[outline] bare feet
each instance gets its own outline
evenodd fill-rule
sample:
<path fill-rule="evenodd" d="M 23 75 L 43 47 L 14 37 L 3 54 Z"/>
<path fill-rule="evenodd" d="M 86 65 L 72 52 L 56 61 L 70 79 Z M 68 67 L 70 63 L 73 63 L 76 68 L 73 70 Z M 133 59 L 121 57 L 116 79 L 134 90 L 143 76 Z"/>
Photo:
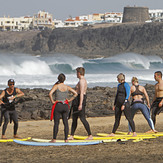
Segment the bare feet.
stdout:
<path fill-rule="evenodd" d="M 22 139 L 20 136 L 16 135 L 12 136 L 15 138 Z"/>
<path fill-rule="evenodd" d="M 155 133 L 159 132 L 157 130 L 153 130 L 154 134 Z"/>
<path fill-rule="evenodd" d="M 133 132 L 133 135 L 131 136 L 136 137 L 137 136 L 136 132 Z"/>
<path fill-rule="evenodd" d="M 53 140 L 49 141 L 49 143 L 56 143 L 56 139 L 51 139 Z"/>
<path fill-rule="evenodd" d="M 115 135 L 116 134 L 112 133 L 108 135 L 106 136 L 108 137 L 114 137 Z"/>
<path fill-rule="evenodd" d="M 147 133 L 157 133 L 159 131 L 153 130 L 152 129 L 146 132 Z"/>
<path fill-rule="evenodd" d="M 4 135 L 2 135 L 1 137 L 2 139 L 6 139 L 8 138 Z"/>
<path fill-rule="evenodd" d="M 74 140 L 74 138 L 71 134 L 68 138 L 68 140 Z"/>
<path fill-rule="evenodd" d="M 84 140 L 93 140 L 93 136 L 91 135 L 90 135 Z"/>

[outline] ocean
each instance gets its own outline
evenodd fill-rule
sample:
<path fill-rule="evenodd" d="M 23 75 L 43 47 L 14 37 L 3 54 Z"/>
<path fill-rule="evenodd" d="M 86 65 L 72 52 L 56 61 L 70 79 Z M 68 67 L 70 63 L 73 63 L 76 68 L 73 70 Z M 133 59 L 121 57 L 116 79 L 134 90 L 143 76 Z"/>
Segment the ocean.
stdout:
<path fill-rule="evenodd" d="M 76 73 L 75 69 L 80 66 L 84 67 L 86 71 L 86 78 L 88 83 L 88 87 L 102 86 L 103 87 L 107 86 L 110 87 L 115 87 L 118 85 L 116 75 L 122 72 L 126 75 L 126 80 L 131 86 L 131 79 L 134 75 L 139 79 L 139 83 L 143 85 L 148 84 L 155 84 L 154 75 L 154 71 L 163 71 L 163 61 L 160 57 L 156 56 L 144 56 L 139 54 L 131 53 L 127 53 L 121 54 L 106 58 L 85 59 L 69 54 L 56 54 L 49 56 L 41 57 L 43 56 L 32 56 L 25 54 L 4 54 L 0 53 L 0 89 L 6 88 L 8 79 L 14 79 L 16 83 L 16 87 L 23 88 L 29 88 L 31 89 L 36 88 L 40 88 L 51 89 L 53 85 L 57 80 L 58 73 L 63 73 L 66 75 L 66 79 L 65 84 L 74 87 L 78 81 L 76 77 Z"/>

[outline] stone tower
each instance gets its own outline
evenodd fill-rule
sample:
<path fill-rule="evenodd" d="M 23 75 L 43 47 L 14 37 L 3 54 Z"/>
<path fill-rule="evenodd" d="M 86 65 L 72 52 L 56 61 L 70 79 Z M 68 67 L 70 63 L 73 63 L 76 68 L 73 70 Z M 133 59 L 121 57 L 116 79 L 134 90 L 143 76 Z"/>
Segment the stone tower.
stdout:
<path fill-rule="evenodd" d="M 137 22 L 142 23 L 140 22 L 145 22 L 145 21 L 150 19 L 149 16 L 149 9 L 146 7 L 124 7 L 123 18 L 122 23 L 133 22 Z"/>

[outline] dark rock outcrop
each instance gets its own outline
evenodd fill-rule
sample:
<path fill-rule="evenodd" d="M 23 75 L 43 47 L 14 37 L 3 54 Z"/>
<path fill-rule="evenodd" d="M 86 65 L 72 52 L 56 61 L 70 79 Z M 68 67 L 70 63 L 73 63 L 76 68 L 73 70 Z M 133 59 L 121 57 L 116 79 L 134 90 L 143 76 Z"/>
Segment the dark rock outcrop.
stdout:
<path fill-rule="evenodd" d="M 10 36 L 7 32 L 0 32 L 0 50 L 7 51 L 28 53 L 45 55 L 51 53 L 59 53 L 72 54 L 83 57 L 83 58 L 104 56 L 106 57 L 121 53 L 132 52 L 138 53 L 146 55 L 150 55 L 154 54 L 163 57 L 163 23 L 130 23 L 126 24 L 125 23 L 121 24 L 103 24 L 92 27 L 70 28 L 62 28 L 53 30 L 47 29 L 41 32 L 35 31 L 28 31 L 17 33 L 10 32 Z"/>
<path fill-rule="evenodd" d="M 50 119 L 50 114 L 52 105 L 49 99 L 49 90 L 41 89 L 26 89 L 22 90 L 25 94 L 25 96 L 21 98 L 17 99 L 19 101 L 17 105 L 16 104 L 16 109 L 18 113 L 18 116 L 20 120 L 35 120 L 46 119 Z M 112 111 L 112 106 L 113 106 L 116 93 L 116 88 L 104 87 L 95 87 L 93 88 L 88 88 L 87 94 L 87 98 L 86 115 L 89 117 L 99 117 L 113 115 L 115 111 Z M 146 85 L 145 88 L 146 88 L 150 98 L 151 103 L 154 95 L 154 86 L 152 85 Z"/>

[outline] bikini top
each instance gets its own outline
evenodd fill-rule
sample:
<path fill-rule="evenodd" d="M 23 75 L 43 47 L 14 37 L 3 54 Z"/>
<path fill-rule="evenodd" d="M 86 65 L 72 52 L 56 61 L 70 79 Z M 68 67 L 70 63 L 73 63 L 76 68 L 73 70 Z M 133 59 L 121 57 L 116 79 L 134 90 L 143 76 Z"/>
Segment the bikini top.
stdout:
<path fill-rule="evenodd" d="M 58 89 L 55 91 L 55 100 L 60 101 L 65 101 L 68 96 L 68 90 L 67 90 L 63 92 Z"/>
<path fill-rule="evenodd" d="M 144 93 L 138 89 L 139 87 L 139 85 L 137 85 L 135 86 L 136 90 L 132 93 L 131 92 L 131 96 L 142 95 L 143 97 Z"/>

